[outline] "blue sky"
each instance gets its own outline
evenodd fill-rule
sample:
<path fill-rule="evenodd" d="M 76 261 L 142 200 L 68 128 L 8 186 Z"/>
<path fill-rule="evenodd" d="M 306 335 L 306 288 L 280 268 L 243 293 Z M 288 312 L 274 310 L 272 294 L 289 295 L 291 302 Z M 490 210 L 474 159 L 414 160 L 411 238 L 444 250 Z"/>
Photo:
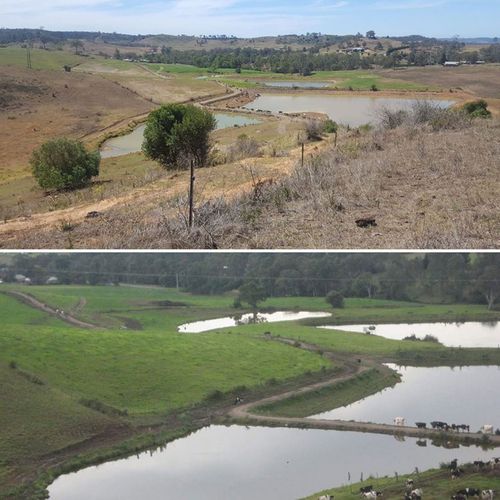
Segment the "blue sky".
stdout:
<path fill-rule="evenodd" d="M 53 30 L 115 31 L 124 33 L 213 34 L 233 34 L 239 36 L 255 36 L 294 33 L 319 32 L 331 34 L 347 34 L 366 31 L 372 29 L 381 35 L 420 34 L 430 36 L 445 37 L 458 35 L 462 37 L 481 36 L 500 36 L 500 0 L 152 0 L 0 0 L 0 27 L 43 27 Z"/>

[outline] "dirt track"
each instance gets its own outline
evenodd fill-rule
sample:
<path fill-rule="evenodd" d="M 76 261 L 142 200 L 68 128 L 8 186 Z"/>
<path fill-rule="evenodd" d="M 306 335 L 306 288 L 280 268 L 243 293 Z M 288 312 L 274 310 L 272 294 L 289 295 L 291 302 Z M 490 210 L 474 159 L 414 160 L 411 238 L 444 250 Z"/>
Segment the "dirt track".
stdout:
<path fill-rule="evenodd" d="M 28 305 L 47 313 L 67 323 L 80 328 L 94 329 L 99 328 L 97 325 L 82 321 L 64 311 L 57 310 L 38 300 L 29 294 L 17 291 L 3 292 L 13 297 Z M 80 305 L 81 301 L 77 304 Z"/>
<path fill-rule="evenodd" d="M 276 426 L 323 429 L 373 433 L 433 439 L 448 436 L 455 440 L 470 440 L 478 442 L 485 438 L 483 433 L 445 433 L 441 431 L 428 428 L 422 429 L 415 427 L 352 421 L 319 419 L 260 415 L 252 412 L 257 407 L 288 399 L 288 398 L 338 384 L 364 372 L 376 365 L 373 361 L 362 359 L 356 365 L 353 361 L 345 365 L 346 369 L 341 375 L 337 375 L 326 381 L 312 384 L 293 390 L 256 401 L 234 407 L 228 414 L 237 424 L 239 420 L 246 425 Z M 311 344 L 302 343 L 296 347 L 311 351 L 317 351 L 318 347 Z M 496 446 L 500 446 L 500 435 L 488 435 L 490 442 Z M 275 339 L 285 343 L 296 345 L 296 341 L 292 339 L 282 339 Z M 335 359 L 335 353 L 328 352 L 324 354 L 331 359 Z"/>

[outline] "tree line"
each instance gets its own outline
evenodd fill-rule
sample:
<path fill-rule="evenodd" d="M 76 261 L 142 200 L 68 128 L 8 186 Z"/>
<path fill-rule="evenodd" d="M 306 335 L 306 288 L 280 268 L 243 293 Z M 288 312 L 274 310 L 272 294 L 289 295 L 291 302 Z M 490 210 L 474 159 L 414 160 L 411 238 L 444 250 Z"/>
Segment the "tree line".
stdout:
<path fill-rule="evenodd" d="M 500 293 L 500 254 L 471 254 L 467 253 L 441 254 L 327 254 L 249 254 L 245 253 L 215 254 L 102 254 L 20 254 L 15 256 L 9 264 L 0 269 L 0 278 L 4 281 L 16 281 L 16 275 L 23 274 L 36 284 L 43 284 L 51 277 L 56 277 L 63 284 L 116 285 L 120 283 L 157 285 L 167 287 L 176 287 L 185 291 L 200 294 L 220 294 L 240 289 L 249 283 L 258 284 L 265 296 L 314 296 L 323 297 L 333 290 L 347 297 L 359 297 L 417 301 L 436 303 L 482 303 L 493 309 L 497 303 Z"/>

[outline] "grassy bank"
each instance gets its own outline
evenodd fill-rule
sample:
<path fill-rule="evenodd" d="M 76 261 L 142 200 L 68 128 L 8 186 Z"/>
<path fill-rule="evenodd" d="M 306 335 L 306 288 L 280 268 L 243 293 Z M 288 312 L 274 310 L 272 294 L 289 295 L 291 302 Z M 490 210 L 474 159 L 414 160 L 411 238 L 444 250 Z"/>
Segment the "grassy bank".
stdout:
<path fill-rule="evenodd" d="M 404 496 L 406 480 L 410 478 L 414 480 L 415 487 L 422 488 L 425 500 L 439 500 L 450 498 L 458 491 L 467 487 L 471 488 L 499 490 L 500 486 L 500 473 L 498 469 L 491 471 L 477 472 L 473 465 L 459 465 L 465 472 L 464 476 L 452 481 L 449 469 L 434 469 L 417 474 L 415 473 L 394 477 L 368 478 L 362 483 L 355 483 L 349 486 L 344 486 L 321 491 L 302 500 L 317 500 L 318 496 L 329 494 L 334 496 L 335 500 L 351 500 L 359 497 L 360 488 L 367 485 L 371 485 L 378 491 L 384 492 L 383 498 L 389 500 L 399 500 Z"/>
<path fill-rule="evenodd" d="M 306 417 L 344 406 L 376 393 L 385 388 L 393 386 L 400 381 L 400 376 L 395 372 L 382 368 L 373 368 L 353 378 L 313 391 L 308 392 L 264 406 L 256 407 L 254 412 L 265 415 L 275 415 L 287 417 Z"/>

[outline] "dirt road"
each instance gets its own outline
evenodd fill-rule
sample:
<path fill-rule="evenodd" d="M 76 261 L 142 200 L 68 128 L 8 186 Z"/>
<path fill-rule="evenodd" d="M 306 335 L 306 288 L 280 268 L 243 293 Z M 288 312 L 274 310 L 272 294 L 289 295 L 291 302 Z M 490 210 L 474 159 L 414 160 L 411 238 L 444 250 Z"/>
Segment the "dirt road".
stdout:
<path fill-rule="evenodd" d="M 51 315 L 67 323 L 80 328 L 93 329 L 99 328 L 97 325 L 79 320 L 67 312 L 61 310 L 55 309 L 40 301 L 31 295 L 29 294 L 17 291 L 3 292 L 13 297 L 28 305 Z M 80 306 L 81 301 L 79 303 Z"/>

